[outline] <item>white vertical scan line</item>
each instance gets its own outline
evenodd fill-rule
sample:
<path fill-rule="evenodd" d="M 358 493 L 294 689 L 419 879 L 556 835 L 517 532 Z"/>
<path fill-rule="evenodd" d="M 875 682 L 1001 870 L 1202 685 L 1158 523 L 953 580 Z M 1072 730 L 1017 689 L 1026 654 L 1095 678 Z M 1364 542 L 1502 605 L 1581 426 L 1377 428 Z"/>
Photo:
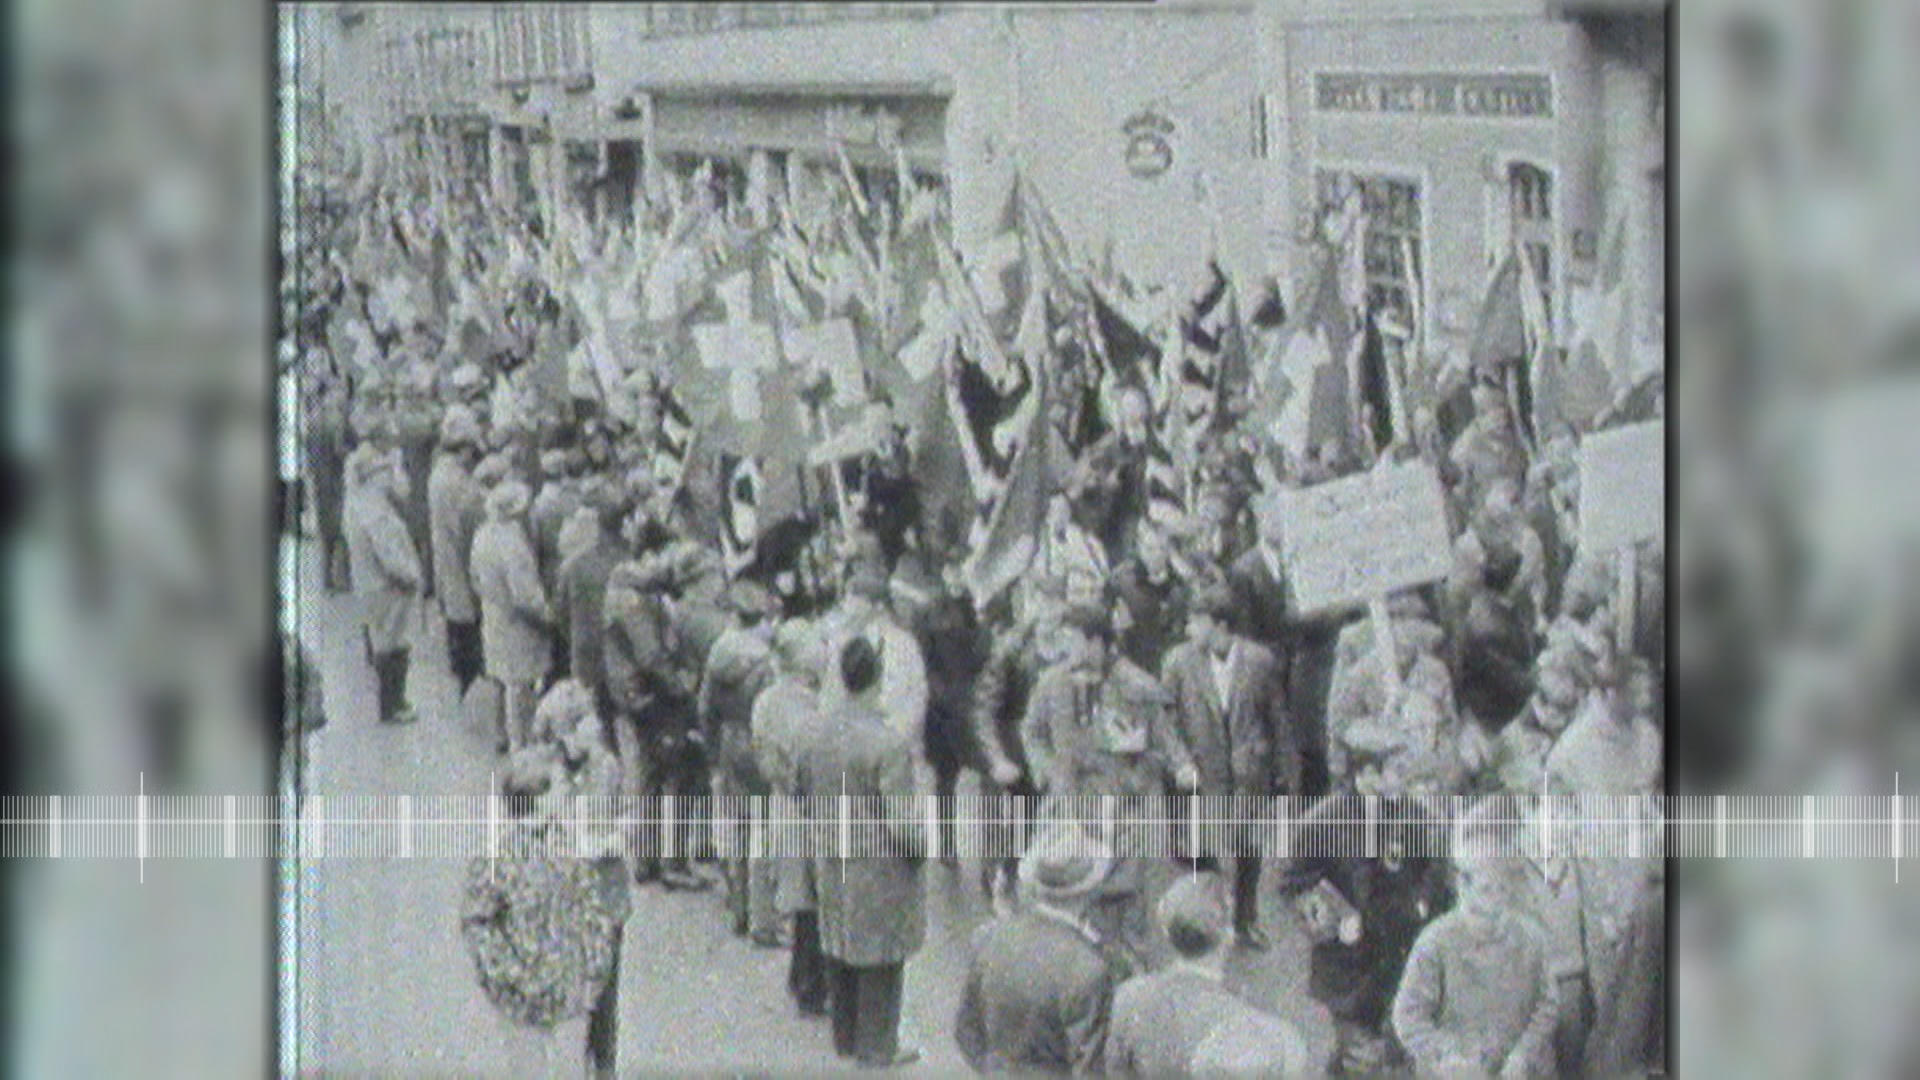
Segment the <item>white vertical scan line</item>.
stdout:
<path fill-rule="evenodd" d="M 925 796 L 926 802 L 925 820 L 927 833 L 926 845 L 929 859 L 936 862 L 943 856 L 940 847 L 939 809 L 939 799 L 937 794 L 929 794 Z"/>
<path fill-rule="evenodd" d="M 1713 799 L 1714 829 L 1713 838 L 1713 856 L 1718 859 L 1724 859 L 1726 855 L 1727 825 L 1726 818 L 1726 795 L 1715 795 Z"/>
<path fill-rule="evenodd" d="M 498 849 L 499 817 L 499 794 L 497 786 L 497 774 L 490 772 L 487 806 L 487 858 L 491 864 L 497 859 Z"/>
<path fill-rule="evenodd" d="M 1809 796 L 1801 796 L 1802 833 L 1802 857 L 1808 859 L 1814 858 L 1816 841 L 1813 808 L 1813 798 Z"/>
<path fill-rule="evenodd" d="M 1276 809 L 1275 822 L 1276 827 L 1275 846 L 1275 855 L 1278 859 L 1287 860 L 1292 858 L 1292 816 L 1293 796 L 1283 796 L 1275 802 Z"/>
<path fill-rule="evenodd" d="M 676 814 L 676 796 L 666 795 L 661 798 L 661 858 L 672 861 L 676 856 L 677 828 L 675 824 Z"/>
<path fill-rule="evenodd" d="M 48 850 L 50 859 L 59 859 L 61 855 L 61 798 L 58 794 L 50 797 L 48 828 Z"/>
<path fill-rule="evenodd" d="M 226 795 L 223 800 L 223 852 L 227 859 L 237 858 L 237 797 L 233 795 Z"/>
<path fill-rule="evenodd" d="M 1640 797 L 1634 796 L 1626 800 L 1627 855 L 1631 859 L 1638 860 L 1642 854 L 1642 839 L 1640 823 L 1642 806 Z"/>
<path fill-rule="evenodd" d="M 137 800 L 137 856 L 139 863 L 140 882 L 144 884 L 144 864 L 147 854 L 147 815 L 148 805 L 144 785 L 144 772 L 140 772 L 139 793 Z"/>
<path fill-rule="evenodd" d="M 1899 883 L 1900 868 L 1899 864 L 1902 856 L 1902 842 L 1903 816 L 1899 792 L 1899 773 L 1894 773 L 1894 791 L 1892 799 L 1892 836 L 1891 857 L 1893 864 L 1895 885 Z"/>
<path fill-rule="evenodd" d="M 1188 808 L 1188 846 L 1192 872 L 1197 872 L 1197 865 L 1201 854 L 1200 845 L 1201 823 L 1200 796 L 1196 793 L 1190 793 L 1185 796 Z"/>
<path fill-rule="evenodd" d="M 1363 803 L 1366 817 L 1364 841 L 1364 856 L 1369 859 L 1376 859 L 1379 853 L 1378 836 L 1379 827 L 1378 814 L 1378 796 L 1369 794 L 1364 797 Z"/>
<path fill-rule="evenodd" d="M 413 858 L 414 850 L 414 825 L 413 800 L 411 795 L 401 795 L 399 799 L 399 820 L 400 829 L 399 844 L 400 858 L 409 860 Z"/>
<path fill-rule="evenodd" d="M 1553 815 L 1552 803 L 1553 796 L 1542 796 L 1541 805 L 1541 849 L 1543 859 L 1551 860 L 1554 856 Z"/>

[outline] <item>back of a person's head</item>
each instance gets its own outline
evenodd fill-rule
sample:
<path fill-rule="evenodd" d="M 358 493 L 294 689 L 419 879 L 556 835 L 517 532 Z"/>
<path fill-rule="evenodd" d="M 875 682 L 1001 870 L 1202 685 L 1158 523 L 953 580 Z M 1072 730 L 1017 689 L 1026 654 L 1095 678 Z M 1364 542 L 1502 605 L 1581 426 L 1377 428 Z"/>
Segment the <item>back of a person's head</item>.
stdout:
<path fill-rule="evenodd" d="M 1210 874 L 1192 874 L 1174 883 L 1162 898 L 1156 909 L 1158 920 L 1175 952 L 1185 959 L 1199 959 L 1213 953 L 1227 938 L 1230 931 L 1229 917 L 1221 897 L 1218 878 Z"/>
<path fill-rule="evenodd" d="M 839 665 L 842 682 L 846 690 L 853 695 L 861 695 L 873 688 L 879 682 L 882 668 L 881 656 L 873 643 L 864 637 L 855 637 L 842 648 L 839 660 Z"/>

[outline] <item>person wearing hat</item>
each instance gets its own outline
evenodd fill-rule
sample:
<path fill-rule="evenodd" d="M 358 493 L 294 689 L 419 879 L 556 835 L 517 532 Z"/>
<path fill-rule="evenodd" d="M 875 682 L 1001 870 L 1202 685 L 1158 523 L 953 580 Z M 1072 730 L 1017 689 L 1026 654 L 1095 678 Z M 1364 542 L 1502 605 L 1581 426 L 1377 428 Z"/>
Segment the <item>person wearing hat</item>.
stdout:
<path fill-rule="evenodd" d="M 1643 1072 L 1659 1065 L 1651 1049 L 1659 1039 L 1660 985 L 1664 962 L 1665 926 L 1659 863 L 1627 858 L 1623 842 L 1599 848 L 1596 837 L 1579 853 L 1541 868 L 1547 884 L 1544 913 L 1561 988 L 1561 1064 L 1590 1075 L 1618 1075 Z M 1608 633 L 1582 629 L 1577 639 L 1592 678 L 1584 701 L 1545 759 L 1545 789 L 1572 818 L 1620 817 L 1627 799 L 1657 794 L 1662 770 L 1660 734 L 1629 694 L 1628 673 Z"/>
<path fill-rule="evenodd" d="M 823 619 L 823 629 L 835 648 L 856 637 L 866 637 L 880 649 L 886 686 L 879 697 L 891 727 L 911 737 L 917 758 L 924 757 L 924 724 L 930 695 L 925 658 L 918 641 L 890 609 L 891 591 L 887 578 L 876 563 L 863 561 L 854 564 L 841 602 Z M 837 688 L 830 679 L 824 692 L 829 712 L 835 711 Z"/>
<path fill-rule="evenodd" d="M 1156 839 L 1163 791 L 1193 763 L 1173 728 L 1168 696 L 1157 681 L 1117 653 L 1109 614 L 1099 606 L 1078 605 L 1068 608 L 1061 632 L 1063 657 L 1041 675 L 1031 695 L 1021 729 L 1021 740 L 1033 779 L 1042 796 L 1041 816 L 1090 818 L 1104 795 L 1121 799 L 1122 813 L 1113 821 L 1113 834 L 1105 837 L 1122 861 L 1090 915 L 1110 941 L 1144 958 L 1151 939 L 1150 915 L 1144 907 L 1145 862 L 1162 851 Z"/>
<path fill-rule="evenodd" d="M 771 644 L 778 603 L 769 591 L 753 581 L 739 581 L 730 589 L 731 624 L 722 632 L 708 653 L 700 682 L 696 714 L 710 758 L 714 796 L 738 799 L 766 797 L 771 792 L 754 759 L 751 742 L 752 709 L 756 698 L 774 678 L 774 659 Z M 747 860 L 739 854 L 746 846 L 746 827 L 737 823 L 731 830 L 722 859 L 726 898 L 736 936 L 751 936 L 756 945 L 775 948 L 781 944 L 774 905 L 774 882 L 771 865 L 764 859 Z"/>
<path fill-rule="evenodd" d="M 353 483 L 345 509 L 345 530 L 353 582 L 366 610 L 365 645 L 378 685 L 379 718 L 385 723 L 405 723 L 415 718 L 405 699 L 411 629 L 416 617 L 416 602 L 424 587 L 423 571 L 410 534 L 396 504 L 400 487 L 405 483 L 396 454 L 363 446 L 350 461 Z"/>
<path fill-rule="evenodd" d="M 1484 799 L 1454 827 L 1451 856 L 1459 895 L 1458 905 L 1422 929 L 1409 955 L 1390 1013 L 1393 1032 L 1422 1075 L 1533 1075 L 1553 1073 L 1553 1041 L 1557 1004 L 1547 949 L 1529 909 L 1533 893 L 1525 854 L 1538 844 L 1528 839 L 1524 810 L 1507 797 Z"/>
<path fill-rule="evenodd" d="M 1349 1075 L 1372 1075 L 1398 1066 L 1401 1055 L 1386 1028 L 1387 1016 L 1408 954 L 1423 927 L 1452 908 L 1453 896 L 1444 861 L 1437 857 L 1446 838 L 1442 815 L 1423 801 L 1393 797 L 1382 799 L 1371 807 L 1378 855 L 1367 857 L 1369 805 L 1361 794 L 1341 794 L 1322 799 L 1293 825 L 1292 857 L 1277 867 L 1278 892 L 1302 912 L 1311 944 L 1310 994 L 1329 1009 L 1335 1024 L 1336 1045 L 1333 1068 Z"/>
<path fill-rule="evenodd" d="M 559 534 L 566 521 L 582 505 L 581 491 L 570 466 L 569 451 L 555 446 L 546 450 L 540 456 L 542 479 L 529 511 L 529 525 L 542 571 L 542 580 L 550 590 L 556 586 L 560 560 Z"/>
<path fill-rule="evenodd" d="M 1158 971 L 1135 975 L 1117 988 L 1113 1000 L 1106 1059 L 1107 1072 L 1116 1076 L 1169 1077 L 1194 1075 L 1193 1062 L 1203 1043 L 1224 1025 L 1264 1014 L 1226 988 L 1224 970 L 1233 937 L 1218 878 L 1208 872 L 1187 875 L 1170 886 L 1155 908 L 1156 923 L 1176 954 L 1173 963 Z M 1265 1061 L 1260 1072 L 1293 1076 L 1305 1062 L 1304 1041 L 1295 1033 L 1283 1059 Z"/>
<path fill-rule="evenodd" d="M 955 1021 L 955 1040 L 971 1068 L 980 1073 L 1099 1073 L 1107 1062 L 1108 1030 L 1113 993 L 1130 971 L 1123 953 L 1109 946 L 1086 916 L 1116 864 L 1107 844 L 1069 824 L 1053 824 L 1038 833 L 1020 860 L 1020 903 L 977 929 L 971 937 L 968 966 Z"/>
<path fill-rule="evenodd" d="M 827 721 L 819 708 L 819 687 L 828 656 L 816 624 L 805 618 L 793 618 L 780 622 L 773 635 L 774 677 L 754 700 L 750 720 L 753 753 L 760 773 L 774 797 L 775 817 L 786 822 L 800 818 L 799 762 L 822 735 Z M 776 836 L 777 857 L 774 862 L 776 912 L 791 917 L 792 941 L 786 989 L 803 1016 L 827 1016 L 828 990 L 824 957 L 821 951 L 816 893 L 809 858 L 797 857 L 805 847 L 804 830 L 784 830 Z"/>
<path fill-rule="evenodd" d="M 620 740 L 636 749 L 626 772 L 629 797 L 642 801 L 641 823 L 635 827 L 634 846 L 641 854 L 634 861 L 635 881 L 644 883 L 658 878 L 669 889 L 702 890 L 710 885 L 690 868 L 689 857 L 693 830 L 686 814 L 676 815 L 675 834 L 668 836 L 658 814 L 661 797 L 685 798 L 699 793 L 704 765 L 695 721 L 698 669 L 680 662 L 673 604 L 676 583 L 667 547 L 649 547 L 616 565 L 609 577 L 601 614 L 603 667 L 617 723 L 629 732 Z"/>
<path fill-rule="evenodd" d="M 1223 582 L 1210 582 L 1195 595 L 1186 640 L 1168 655 L 1163 672 L 1165 688 L 1172 701 L 1173 739 L 1179 746 L 1175 782 L 1180 791 L 1222 798 L 1237 808 L 1236 814 L 1254 815 L 1269 795 L 1298 795 L 1301 767 L 1280 664 L 1269 649 L 1234 632 L 1236 606 L 1233 594 Z M 1195 857 L 1233 860 L 1234 930 L 1240 941 L 1250 948 L 1264 948 L 1267 939 L 1258 922 L 1258 888 L 1262 866 L 1257 837 L 1250 829 L 1230 829 L 1209 838 Z"/>
<path fill-rule="evenodd" d="M 893 726 L 880 701 L 885 688 L 882 652 L 866 637 L 854 636 L 840 646 L 833 666 L 840 686 L 832 721 L 799 761 L 799 791 L 823 804 L 843 804 L 853 818 L 879 824 L 853 834 L 858 846 L 850 850 L 823 849 L 812 853 L 822 948 L 828 966 L 835 1051 L 867 1067 L 892 1067 L 917 1061 L 920 1052 L 899 1047 L 898 1030 L 905 961 L 923 945 L 926 928 L 921 870 L 929 842 L 916 798 L 913 737 Z M 816 823 L 828 834 L 834 816 L 825 810 Z"/>
<path fill-rule="evenodd" d="M 450 407 L 441 422 L 440 449 L 427 482 L 430 541 L 439 573 L 437 595 L 445 624 L 449 666 L 462 695 L 480 674 L 482 660 L 479 603 L 474 591 L 468 561 L 475 536 L 484 515 L 484 490 L 473 474 L 480 455 L 482 435 L 478 418 L 465 406 Z"/>
<path fill-rule="evenodd" d="M 494 486 L 486 496 L 486 520 L 476 531 L 469 565 L 475 592 L 480 602 L 484 670 L 500 684 L 505 705 L 506 731 L 502 733 L 502 744 L 509 749 L 526 743 L 538 689 L 550 670 L 552 649 L 550 641 L 551 610 L 523 521 L 530 496 L 526 485 L 509 477 Z"/>

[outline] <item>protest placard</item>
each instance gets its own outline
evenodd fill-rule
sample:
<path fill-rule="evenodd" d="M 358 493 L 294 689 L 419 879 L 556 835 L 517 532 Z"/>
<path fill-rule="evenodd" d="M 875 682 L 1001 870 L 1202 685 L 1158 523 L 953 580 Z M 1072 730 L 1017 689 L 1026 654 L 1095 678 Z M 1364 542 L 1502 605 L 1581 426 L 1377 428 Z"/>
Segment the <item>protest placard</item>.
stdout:
<path fill-rule="evenodd" d="M 1580 494 L 1579 548 L 1596 556 L 1663 534 L 1665 511 L 1665 424 L 1656 421 L 1606 430 L 1589 435 L 1581 444 L 1579 472 Z"/>
<path fill-rule="evenodd" d="M 1386 597 L 1396 590 L 1425 584 L 1446 576 L 1451 567 L 1451 546 L 1439 481 L 1431 465 L 1392 465 L 1336 481 L 1283 493 L 1284 547 L 1295 604 L 1302 615 Z"/>

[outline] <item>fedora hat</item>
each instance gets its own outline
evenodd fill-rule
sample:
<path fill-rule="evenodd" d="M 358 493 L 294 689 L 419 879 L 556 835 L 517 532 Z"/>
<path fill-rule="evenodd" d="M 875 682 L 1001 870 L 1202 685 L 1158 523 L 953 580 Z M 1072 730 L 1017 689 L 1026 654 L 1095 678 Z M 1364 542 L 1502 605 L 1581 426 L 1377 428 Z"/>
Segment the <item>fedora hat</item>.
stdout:
<path fill-rule="evenodd" d="M 1105 882 L 1115 864 L 1112 852 L 1105 842 L 1071 825 L 1055 824 L 1042 829 L 1020 861 L 1019 880 L 1036 900 L 1056 902 L 1071 901 L 1091 894 Z"/>

